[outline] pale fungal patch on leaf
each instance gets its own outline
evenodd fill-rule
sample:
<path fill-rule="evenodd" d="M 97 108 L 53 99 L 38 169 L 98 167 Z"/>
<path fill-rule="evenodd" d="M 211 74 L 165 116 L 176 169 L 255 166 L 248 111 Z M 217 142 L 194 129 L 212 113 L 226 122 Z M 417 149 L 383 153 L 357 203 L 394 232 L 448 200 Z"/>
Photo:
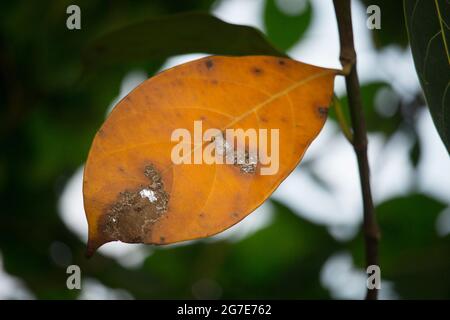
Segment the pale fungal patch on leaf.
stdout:
<path fill-rule="evenodd" d="M 140 188 L 134 191 L 125 191 L 120 193 L 117 200 L 107 211 L 100 224 L 100 231 L 110 240 L 118 240 L 130 243 L 137 243 L 144 242 L 148 237 L 155 222 L 159 220 L 168 209 L 169 195 L 164 189 L 164 185 L 158 172 L 152 165 L 147 165 L 144 170 L 144 174 L 150 181 L 149 185 Z"/>
<path fill-rule="evenodd" d="M 224 139 L 222 135 L 218 135 L 214 137 L 215 149 L 218 154 L 222 156 L 232 153 L 232 147 L 230 143 Z"/>
<path fill-rule="evenodd" d="M 153 190 L 143 188 L 139 193 L 142 198 L 146 198 L 152 203 L 156 201 L 157 199 Z"/>
<path fill-rule="evenodd" d="M 255 174 L 258 161 L 258 157 L 256 153 L 249 153 L 247 150 L 243 151 L 235 150 L 232 145 L 225 138 L 224 140 L 223 134 L 214 137 L 215 150 L 220 156 L 224 156 L 226 163 L 235 165 L 235 166 L 239 167 L 242 173 L 251 174 Z"/>
<path fill-rule="evenodd" d="M 236 160 L 235 165 L 236 165 L 240 168 L 241 172 L 246 173 L 253 174 L 256 172 L 256 168 L 258 161 L 257 155 L 253 153 L 249 153 L 248 151 L 245 151 L 245 154 L 242 156 L 236 157 Z"/>

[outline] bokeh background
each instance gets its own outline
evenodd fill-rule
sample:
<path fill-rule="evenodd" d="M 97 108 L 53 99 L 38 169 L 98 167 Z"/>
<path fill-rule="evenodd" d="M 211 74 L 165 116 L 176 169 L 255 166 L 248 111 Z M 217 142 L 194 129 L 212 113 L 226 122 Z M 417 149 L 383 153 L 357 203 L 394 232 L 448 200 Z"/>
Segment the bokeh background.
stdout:
<path fill-rule="evenodd" d="M 107 243 L 90 261 L 84 258 L 87 229 L 81 194 L 83 164 L 95 133 L 117 101 L 145 79 L 166 68 L 204 56 L 204 52 L 151 59 L 142 63 L 121 63 L 90 71 L 82 66 L 81 53 L 87 43 L 101 34 L 143 20 L 192 10 L 208 12 L 227 22 L 252 26 L 264 33 L 273 45 L 293 58 L 320 66 L 339 68 L 339 43 L 332 2 L 327 0 L 159 0 L 126 2 L 122 1 L 0 1 L 0 141 L 0 299 L 35 299 L 232 298 L 314 298 L 361 299 L 365 295 L 364 249 L 360 231 L 362 209 L 357 168 L 352 149 L 339 130 L 333 114 L 301 164 L 265 204 L 236 226 L 212 238 L 161 247 Z M 434 127 L 419 86 L 407 40 L 401 0 L 353 0 L 353 8 L 356 48 L 369 132 L 369 154 L 375 205 L 382 233 L 380 250 L 382 278 L 381 299 L 428 298 L 450 298 L 450 159 Z M 78 264 L 82 271 L 82 290 L 66 289 L 66 266 Z M 66 7 L 75 3 L 81 7 L 81 30 L 68 31 L 66 27 Z M 381 30 L 369 30 L 366 26 L 368 4 L 379 4 L 382 15 Z M 345 101 L 343 79 L 337 79 L 336 92 Z"/>

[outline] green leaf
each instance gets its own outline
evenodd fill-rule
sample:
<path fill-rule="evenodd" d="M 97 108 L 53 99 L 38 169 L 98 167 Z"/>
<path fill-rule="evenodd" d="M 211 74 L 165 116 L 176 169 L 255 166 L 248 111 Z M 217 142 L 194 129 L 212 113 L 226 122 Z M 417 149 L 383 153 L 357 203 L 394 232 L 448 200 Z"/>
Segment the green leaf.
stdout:
<path fill-rule="evenodd" d="M 410 42 L 416 69 L 435 125 L 448 151 L 450 152 L 450 37 L 450 2 L 442 0 L 417 0 L 415 1 L 404 1 L 404 8 Z"/>
<path fill-rule="evenodd" d="M 152 59 L 158 59 L 180 54 L 195 53 L 205 53 L 227 55 L 265 55 L 284 56 L 267 41 L 262 33 L 252 27 L 230 24 L 208 14 L 192 12 L 151 19 L 146 21 L 130 25 L 121 29 L 108 33 L 94 40 L 84 51 L 84 59 L 89 68 L 94 66 L 148 61 Z"/>
<path fill-rule="evenodd" d="M 380 249 L 379 247 L 382 278 L 393 282 L 395 291 L 404 299 L 410 299 L 447 298 L 450 291 L 450 284 L 447 280 L 450 263 L 449 255 L 450 249 L 450 236 L 441 237 L 437 234 L 436 225 L 439 214 L 445 209 L 446 205 L 439 201 L 423 194 L 410 194 L 410 195 L 389 200 L 377 206 L 376 211 L 381 232 Z M 361 267 L 364 263 L 363 238 L 361 233 L 353 244 L 352 252 L 356 262 Z"/>
<path fill-rule="evenodd" d="M 389 84 L 384 82 L 373 82 L 362 86 L 361 91 L 362 101 L 366 120 L 367 130 L 370 132 L 378 132 L 383 134 L 388 137 L 392 135 L 399 127 L 402 121 L 402 117 L 398 106 L 400 98 L 395 93 Z M 343 110 L 348 123 L 351 123 L 350 120 L 347 95 L 341 98 Z M 380 114 L 376 106 L 381 103 L 384 104 L 380 107 L 387 107 L 394 110 L 390 115 Z M 377 96 L 382 90 L 389 93 L 377 101 Z M 336 120 L 336 116 L 334 108 L 330 108 L 330 117 Z"/>
<path fill-rule="evenodd" d="M 264 14 L 264 21 L 268 38 L 275 46 L 281 50 L 286 51 L 296 44 L 305 32 L 310 24 L 312 15 L 312 9 L 309 1 L 303 0 L 305 7 L 298 14 L 290 15 L 280 10 L 275 0 L 267 0 L 266 2 Z"/>

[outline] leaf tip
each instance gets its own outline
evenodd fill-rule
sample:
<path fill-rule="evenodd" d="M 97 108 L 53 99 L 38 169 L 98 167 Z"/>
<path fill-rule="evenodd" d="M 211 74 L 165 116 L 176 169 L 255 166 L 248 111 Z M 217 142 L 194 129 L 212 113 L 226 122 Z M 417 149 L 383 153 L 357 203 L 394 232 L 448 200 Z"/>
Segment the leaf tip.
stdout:
<path fill-rule="evenodd" d="M 90 237 L 89 238 L 87 244 L 85 255 L 87 259 L 91 258 L 98 249 L 99 248 L 105 243 L 107 242 L 103 241 L 99 240 L 101 239 L 97 239 Z"/>

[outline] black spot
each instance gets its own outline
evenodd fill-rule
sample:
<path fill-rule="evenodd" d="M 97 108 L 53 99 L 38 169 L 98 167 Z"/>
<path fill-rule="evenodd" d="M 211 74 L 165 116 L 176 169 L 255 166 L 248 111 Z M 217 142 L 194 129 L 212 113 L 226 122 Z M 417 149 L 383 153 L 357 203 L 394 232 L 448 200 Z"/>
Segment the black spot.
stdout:
<path fill-rule="evenodd" d="M 286 63 L 284 60 L 280 59 L 278 61 L 279 66 L 280 65 L 285 65 Z"/>
<path fill-rule="evenodd" d="M 268 122 L 268 119 L 265 117 L 260 117 L 260 120 L 263 122 Z"/>
<path fill-rule="evenodd" d="M 232 215 L 234 218 L 238 218 L 239 216 L 239 214 L 235 212 L 233 212 Z"/>
<path fill-rule="evenodd" d="M 212 60 L 208 60 L 205 62 L 207 69 L 211 69 L 212 68 L 214 63 L 213 62 Z"/>
<path fill-rule="evenodd" d="M 319 106 L 317 109 L 318 113 L 321 118 L 326 118 L 328 114 L 328 109 L 327 107 Z"/>
<path fill-rule="evenodd" d="M 253 67 L 252 70 L 252 71 L 255 75 L 259 75 L 263 73 L 263 70 L 261 68 L 257 67 Z"/>
<path fill-rule="evenodd" d="M 165 242 L 165 237 L 161 236 L 160 238 L 160 242 L 163 243 Z"/>

